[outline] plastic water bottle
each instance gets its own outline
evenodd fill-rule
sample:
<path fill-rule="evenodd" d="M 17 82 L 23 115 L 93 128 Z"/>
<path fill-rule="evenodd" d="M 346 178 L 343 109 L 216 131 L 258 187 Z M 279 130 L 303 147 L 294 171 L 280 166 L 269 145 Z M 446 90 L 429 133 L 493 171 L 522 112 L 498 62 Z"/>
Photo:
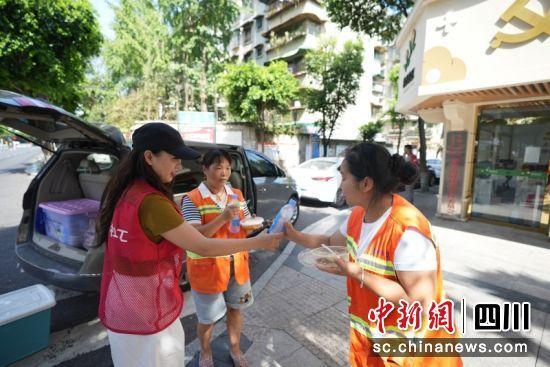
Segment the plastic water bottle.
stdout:
<path fill-rule="evenodd" d="M 288 203 L 282 207 L 274 219 L 267 233 L 279 233 L 284 231 L 284 223 L 290 221 L 294 213 L 297 204 L 294 199 L 290 199 Z"/>
<path fill-rule="evenodd" d="M 239 233 L 241 229 L 240 220 L 240 215 L 236 215 L 231 218 L 229 225 L 229 231 L 234 234 Z M 236 206 L 240 206 L 240 204 L 238 200 L 238 196 L 236 194 L 232 194 L 228 196 L 230 196 L 230 200 L 227 205 Z"/>

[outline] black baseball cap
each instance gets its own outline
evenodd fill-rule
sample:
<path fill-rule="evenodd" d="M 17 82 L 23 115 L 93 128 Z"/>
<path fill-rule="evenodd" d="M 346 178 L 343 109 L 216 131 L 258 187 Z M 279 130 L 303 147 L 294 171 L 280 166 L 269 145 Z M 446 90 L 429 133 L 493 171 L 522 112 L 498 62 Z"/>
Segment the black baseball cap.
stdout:
<path fill-rule="evenodd" d="M 170 154 L 183 160 L 194 160 L 200 158 L 200 153 L 186 146 L 179 132 L 167 124 L 161 123 L 148 123 L 135 130 L 132 136 L 132 147 L 136 149 L 145 150 L 160 150 L 165 151 Z"/>

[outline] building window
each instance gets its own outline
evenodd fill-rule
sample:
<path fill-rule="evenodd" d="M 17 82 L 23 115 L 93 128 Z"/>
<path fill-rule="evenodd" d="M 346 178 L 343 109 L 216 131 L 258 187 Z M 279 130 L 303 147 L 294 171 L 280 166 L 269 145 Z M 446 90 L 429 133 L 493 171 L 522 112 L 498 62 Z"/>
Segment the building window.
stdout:
<path fill-rule="evenodd" d="M 256 58 L 261 58 L 263 56 L 264 50 L 263 45 L 258 45 L 256 48 Z"/>
<path fill-rule="evenodd" d="M 234 36 L 235 44 L 234 44 L 236 48 L 240 46 L 240 30 L 238 29 L 234 31 Z"/>
<path fill-rule="evenodd" d="M 259 31 L 260 30 L 263 28 L 263 16 L 259 16 L 261 17 L 256 18 L 256 27 Z"/>
<path fill-rule="evenodd" d="M 371 105 L 371 116 L 374 117 L 378 116 L 381 113 L 382 107 L 378 105 L 372 104 Z"/>
<path fill-rule="evenodd" d="M 382 83 L 378 82 L 373 82 L 372 93 L 376 96 L 380 96 L 383 94 L 384 90 L 384 86 Z"/>
<path fill-rule="evenodd" d="M 245 62 L 251 61 L 250 60 L 252 56 L 252 51 L 250 51 L 244 55 L 243 60 Z"/>
<path fill-rule="evenodd" d="M 304 58 L 299 58 L 301 59 L 296 59 L 288 63 L 288 70 L 293 74 L 295 74 L 300 73 L 305 71 L 305 62 Z"/>
<path fill-rule="evenodd" d="M 249 26 L 244 29 L 244 44 L 247 45 L 251 43 L 252 43 L 252 33 L 251 26 Z"/>

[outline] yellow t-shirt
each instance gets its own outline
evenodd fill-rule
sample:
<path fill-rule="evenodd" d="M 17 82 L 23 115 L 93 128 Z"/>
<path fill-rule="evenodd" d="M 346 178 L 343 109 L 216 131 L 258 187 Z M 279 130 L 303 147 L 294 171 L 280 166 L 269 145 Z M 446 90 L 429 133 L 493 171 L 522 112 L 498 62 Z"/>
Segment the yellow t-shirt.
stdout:
<path fill-rule="evenodd" d="M 175 228 L 184 222 L 181 213 L 175 209 L 173 205 L 167 197 L 157 194 L 150 194 L 145 197 L 139 207 L 138 214 L 141 226 L 144 232 L 150 240 L 156 243 L 160 243 L 162 240 L 162 236 L 160 234 Z"/>

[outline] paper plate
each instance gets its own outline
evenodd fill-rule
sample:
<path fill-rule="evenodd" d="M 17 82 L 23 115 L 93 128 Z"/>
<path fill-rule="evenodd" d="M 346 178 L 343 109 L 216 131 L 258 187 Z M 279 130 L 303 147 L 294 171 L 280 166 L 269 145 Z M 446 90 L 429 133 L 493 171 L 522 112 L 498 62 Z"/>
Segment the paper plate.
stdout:
<path fill-rule="evenodd" d="M 298 256 L 298 259 L 303 265 L 311 267 L 317 267 L 319 266 L 327 268 L 338 268 L 335 262 L 336 256 L 324 247 L 319 247 L 317 248 L 302 251 Z M 344 259 L 348 259 L 348 254 L 346 246 L 328 246 L 331 250 Z"/>
<path fill-rule="evenodd" d="M 255 217 L 251 218 L 241 221 L 241 226 L 246 229 L 255 229 L 260 227 L 263 225 L 264 219 L 261 217 Z"/>

